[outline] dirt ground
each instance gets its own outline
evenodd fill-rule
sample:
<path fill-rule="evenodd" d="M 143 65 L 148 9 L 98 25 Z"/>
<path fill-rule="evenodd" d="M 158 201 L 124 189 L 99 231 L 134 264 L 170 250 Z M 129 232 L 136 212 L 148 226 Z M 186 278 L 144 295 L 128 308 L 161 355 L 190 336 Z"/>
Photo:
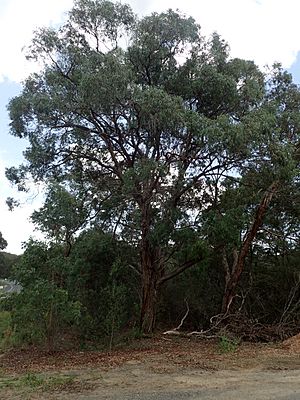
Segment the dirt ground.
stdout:
<path fill-rule="evenodd" d="M 0 355 L 0 399 L 44 400 L 92 400 L 112 399 L 116 400 L 135 399 L 147 400 L 152 399 L 160 400 L 193 399 L 243 399 L 278 399 L 295 400 L 300 398 L 300 336 L 280 344 L 254 344 L 244 343 L 235 348 L 222 348 L 216 340 L 159 336 L 154 338 L 142 339 L 123 350 L 116 350 L 111 353 L 95 351 L 86 351 L 82 352 L 68 351 L 55 352 L 51 354 L 33 349 L 6 352 Z"/>

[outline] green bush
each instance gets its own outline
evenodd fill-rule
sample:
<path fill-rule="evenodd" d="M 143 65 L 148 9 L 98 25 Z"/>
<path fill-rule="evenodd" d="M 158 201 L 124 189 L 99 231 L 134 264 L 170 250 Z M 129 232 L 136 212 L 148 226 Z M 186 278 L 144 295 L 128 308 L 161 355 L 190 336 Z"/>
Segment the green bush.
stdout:
<path fill-rule="evenodd" d="M 68 337 L 68 341 L 79 341 L 83 347 L 85 341 L 92 341 L 103 339 L 112 348 L 114 339 L 133 316 L 136 303 L 135 299 L 134 280 L 128 270 L 127 264 L 130 257 L 125 247 L 110 236 L 104 234 L 98 230 L 92 230 L 82 234 L 75 242 L 69 257 L 64 257 L 63 246 L 55 244 L 49 245 L 43 242 L 29 241 L 24 254 L 14 268 L 12 277 L 21 285 L 22 289 L 20 293 L 14 293 L 2 301 L 5 310 L 10 311 L 15 344 L 36 344 L 47 345 L 50 350 L 62 342 L 59 338 Z"/>
<path fill-rule="evenodd" d="M 80 302 L 70 299 L 69 293 L 63 286 L 64 275 L 65 273 L 64 268 L 67 268 L 67 262 L 60 253 L 57 248 L 49 248 L 43 243 L 30 241 L 23 256 L 14 268 L 14 279 L 20 283 L 22 289 L 20 293 L 14 294 L 3 300 L 4 305 L 11 313 L 11 319 L 16 343 L 36 344 L 47 343 L 49 350 L 53 349 L 56 340 L 61 334 L 65 328 L 76 325 L 80 319 L 81 307 Z"/>
<path fill-rule="evenodd" d="M 239 339 L 234 338 L 230 338 L 227 336 L 226 335 L 222 335 L 220 338 L 219 344 L 219 348 L 222 353 L 231 353 L 236 351 L 239 345 L 240 341 Z"/>

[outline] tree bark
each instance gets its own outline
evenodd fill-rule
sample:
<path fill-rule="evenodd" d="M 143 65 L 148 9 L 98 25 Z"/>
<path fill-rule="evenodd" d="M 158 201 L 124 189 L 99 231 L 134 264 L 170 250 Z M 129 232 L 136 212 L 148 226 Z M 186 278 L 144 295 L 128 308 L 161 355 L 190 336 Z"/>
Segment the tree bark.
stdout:
<path fill-rule="evenodd" d="M 265 192 L 263 197 L 256 211 L 255 217 L 243 240 L 240 250 L 236 257 L 234 259 L 231 271 L 229 271 L 226 255 L 223 254 L 223 264 L 225 268 L 226 276 L 225 288 L 223 297 L 222 306 L 221 310 L 224 314 L 228 312 L 231 305 L 236 292 L 237 286 L 240 280 L 241 275 L 244 269 L 245 260 L 248 254 L 251 245 L 256 236 L 256 235 L 262 224 L 265 215 L 269 205 L 274 195 L 278 189 L 279 185 L 279 181 L 274 181 Z"/>
<path fill-rule="evenodd" d="M 140 328 L 143 333 L 152 333 L 154 329 L 156 317 L 157 293 L 157 287 L 158 275 L 152 247 L 149 238 L 151 222 L 151 212 L 149 203 L 145 201 L 141 206 L 141 228 L 140 258 L 142 277 L 142 288 L 140 322 Z"/>
<path fill-rule="evenodd" d="M 157 282 L 156 277 L 149 270 L 145 270 L 143 274 L 142 289 L 142 299 L 140 321 L 140 328 L 142 332 L 147 333 L 152 333 L 154 330 L 156 322 L 157 300 L 158 293 Z"/>

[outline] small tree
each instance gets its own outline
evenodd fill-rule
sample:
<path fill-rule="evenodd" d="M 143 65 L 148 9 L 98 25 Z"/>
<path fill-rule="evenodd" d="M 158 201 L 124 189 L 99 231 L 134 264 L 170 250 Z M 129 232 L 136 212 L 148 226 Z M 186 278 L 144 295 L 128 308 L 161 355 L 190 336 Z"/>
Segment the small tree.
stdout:
<path fill-rule="evenodd" d="M 20 293 L 14 295 L 7 300 L 12 313 L 12 324 L 18 340 L 29 344 L 46 342 L 49 352 L 55 348 L 56 341 L 66 328 L 73 326 L 79 321 L 81 310 L 81 304 L 77 301 L 71 300 L 69 294 L 62 284 L 64 275 L 67 275 L 67 266 L 60 252 L 60 249 L 50 248 L 43 243 L 30 241 L 27 244 L 24 254 L 14 268 L 13 278 L 21 285 L 22 289 Z"/>
<path fill-rule="evenodd" d="M 106 314 L 104 317 L 104 324 L 106 332 L 109 337 L 109 348 L 111 352 L 114 340 L 116 334 L 124 324 L 126 322 L 127 312 L 126 308 L 128 295 L 127 293 L 128 289 L 120 280 L 118 276 L 122 267 L 118 259 L 113 265 L 110 274 L 108 285 L 104 288 L 103 295 L 105 299 L 106 307 L 102 312 L 105 310 Z"/>

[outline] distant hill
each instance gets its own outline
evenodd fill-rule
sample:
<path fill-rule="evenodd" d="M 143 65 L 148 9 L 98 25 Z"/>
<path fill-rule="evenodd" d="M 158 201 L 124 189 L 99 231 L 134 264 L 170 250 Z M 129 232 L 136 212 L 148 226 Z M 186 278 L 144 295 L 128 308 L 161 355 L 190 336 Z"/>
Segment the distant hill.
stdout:
<path fill-rule="evenodd" d="M 0 251 L 0 278 L 8 278 L 10 275 L 11 269 L 20 256 L 3 251 Z"/>

